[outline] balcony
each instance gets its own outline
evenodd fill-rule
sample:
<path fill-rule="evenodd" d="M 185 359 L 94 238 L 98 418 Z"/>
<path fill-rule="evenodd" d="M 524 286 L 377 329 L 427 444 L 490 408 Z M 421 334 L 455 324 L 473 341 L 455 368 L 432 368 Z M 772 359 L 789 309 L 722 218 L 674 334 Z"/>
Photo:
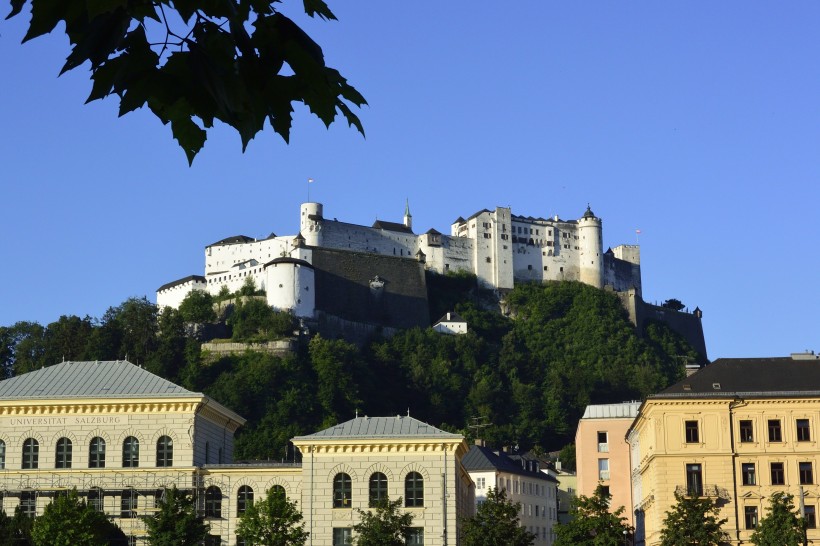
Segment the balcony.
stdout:
<path fill-rule="evenodd" d="M 713 484 L 708 484 L 703 486 L 701 491 L 697 491 L 698 488 L 689 487 L 685 485 L 676 486 L 675 490 L 675 494 L 683 496 L 695 497 L 699 496 L 717 498 L 726 500 L 730 500 L 730 496 L 728 490 Z"/>

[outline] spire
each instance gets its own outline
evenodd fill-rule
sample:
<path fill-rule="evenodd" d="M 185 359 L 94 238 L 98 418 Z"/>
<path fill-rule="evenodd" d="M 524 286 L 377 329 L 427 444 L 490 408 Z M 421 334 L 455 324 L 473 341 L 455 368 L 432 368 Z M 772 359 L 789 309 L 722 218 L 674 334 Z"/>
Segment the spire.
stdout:
<path fill-rule="evenodd" d="M 406 206 L 404 216 L 404 224 L 407 228 L 412 229 L 412 216 L 410 212 L 409 205 L 409 199 L 406 199 Z"/>

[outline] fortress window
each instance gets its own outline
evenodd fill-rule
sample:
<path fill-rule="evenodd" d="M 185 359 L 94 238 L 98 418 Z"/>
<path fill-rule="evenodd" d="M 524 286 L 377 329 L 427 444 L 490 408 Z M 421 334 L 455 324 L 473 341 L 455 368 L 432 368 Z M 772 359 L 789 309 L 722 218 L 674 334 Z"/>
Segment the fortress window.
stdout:
<path fill-rule="evenodd" d="M 492 259 L 491 261 L 491 257 L 486 257 L 486 261 L 487 263 L 491 263 Z"/>
<path fill-rule="evenodd" d="M 133 436 L 129 436 L 123 441 L 122 462 L 122 466 L 125 468 L 135 468 L 139 466 L 139 440 Z"/>
<path fill-rule="evenodd" d="M 544 271 L 548 271 L 548 266 L 544 266 L 543 269 Z"/>
<path fill-rule="evenodd" d="M 91 440 L 89 447 L 89 462 L 88 464 L 89 468 L 105 468 L 105 447 L 106 449 L 104 438 L 96 437 Z"/>
<path fill-rule="evenodd" d="M 59 439 L 56 445 L 55 468 L 71 468 L 72 460 L 72 443 L 70 439 L 64 437 Z"/>
<path fill-rule="evenodd" d="M 533 269 L 531 264 L 529 265 L 528 266 L 528 270 L 532 270 Z"/>

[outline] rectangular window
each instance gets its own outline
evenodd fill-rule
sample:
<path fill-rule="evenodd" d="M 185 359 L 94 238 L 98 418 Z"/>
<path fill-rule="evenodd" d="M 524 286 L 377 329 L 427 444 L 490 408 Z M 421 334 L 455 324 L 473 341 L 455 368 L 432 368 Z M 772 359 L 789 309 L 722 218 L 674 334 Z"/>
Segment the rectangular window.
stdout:
<path fill-rule="evenodd" d="M 739 424 L 740 440 L 742 442 L 754 442 L 753 425 L 751 420 L 741 420 Z"/>
<path fill-rule="evenodd" d="M 701 496 L 703 491 L 702 468 L 701 464 L 686 464 L 686 473 L 687 495 L 695 497 Z"/>
<path fill-rule="evenodd" d="M 598 447 L 598 452 L 609 452 L 608 445 L 608 433 L 605 431 L 597 431 Z"/>
<path fill-rule="evenodd" d="M 609 480 L 610 478 L 609 459 L 598 459 L 599 480 Z"/>
<path fill-rule="evenodd" d="M 784 467 L 784 463 L 780 462 L 772 462 L 771 465 L 771 485 L 785 485 Z"/>
<path fill-rule="evenodd" d="M 333 528 L 333 537 L 332 546 L 349 546 L 352 542 L 352 528 Z"/>
<path fill-rule="evenodd" d="M 420 527 L 410 527 L 407 531 L 405 542 L 406 546 L 423 546 L 424 542 L 424 529 Z"/>
<path fill-rule="evenodd" d="M 756 481 L 755 466 L 753 463 L 742 463 L 742 485 L 756 485 Z"/>
<path fill-rule="evenodd" d="M 745 508 L 745 529 L 756 529 L 758 522 L 758 511 L 757 507 L 747 506 Z"/>
<path fill-rule="evenodd" d="M 687 443 L 699 443 L 699 434 L 698 421 L 685 421 L 685 435 Z"/>
<path fill-rule="evenodd" d="M 782 442 L 782 437 L 781 424 L 779 419 L 769 419 L 768 422 L 768 430 L 769 442 Z"/>
<path fill-rule="evenodd" d="M 815 506 L 811 505 L 812 506 L 806 505 L 804 508 L 804 515 L 807 528 L 814 529 L 816 528 L 816 517 Z"/>
<path fill-rule="evenodd" d="M 809 420 L 807 419 L 796 419 L 797 441 L 809 441 L 811 440 Z"/>
<path fill-rule="evenodd" d="M 800 462 L 799 465 L 799 479 L 801 485 L 808 485 L 813 484 L 813 479 L 812 462 Z"/>
<path fill-rule="evenodd" d="M 485 478 L 481 477 L 476 479 L 476 488 L 479 489 L 484 489 L 485 485 Z"/>

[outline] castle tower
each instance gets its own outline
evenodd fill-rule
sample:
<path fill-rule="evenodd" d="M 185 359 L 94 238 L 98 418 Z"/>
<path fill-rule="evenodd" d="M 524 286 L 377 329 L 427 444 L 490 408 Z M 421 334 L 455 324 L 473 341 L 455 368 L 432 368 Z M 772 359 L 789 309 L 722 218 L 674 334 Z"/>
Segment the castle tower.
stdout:
<path fill-rule="evenodd" d="M 409 203 L 409 198 L 406 202 L 406 206 L 404 216 L 404 224 L 407 228 L 412 230 L 412 215 L 410 214 Z"/>
<path fill-rule="evenodd" d="M 600 218 L 596 217 L 589 206 L 583 216 L 578 222 L 579 229 L 580 267 L 580 281 L 597 288 L 603 288 L 604 282 L 603 254 L 602 245 L 602 223 Z"/>
<path fill-rule="evenodd" d="M 302 203 L 300 210 L 300 233 L 305 239 L 305 244 L 311 246 L 321 246 L 322 242 L 321 232 L 323 217 L 323 204 L 315 202 Z"/>
<path fill-rule="evenodd" d="M 314 269 L 312 265 L 305 260 L 286 257 L 279 257 L 265 264 L 266 294 L 268 305 L 278 310 L 291 311 L 296 317 L 313 318 L 315 311 L 315 294 Z"/>

